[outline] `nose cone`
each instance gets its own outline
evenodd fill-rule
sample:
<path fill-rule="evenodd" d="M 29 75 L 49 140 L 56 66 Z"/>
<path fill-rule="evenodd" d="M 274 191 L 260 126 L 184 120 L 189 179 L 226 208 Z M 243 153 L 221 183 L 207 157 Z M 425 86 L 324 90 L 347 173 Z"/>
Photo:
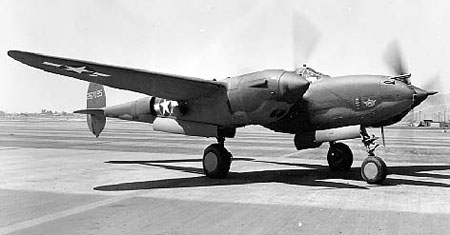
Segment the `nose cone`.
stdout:
<path fill-rule="evenodd" d="M 413 107 L 415 107 L 417 106 L 427 98 L 428 96 L 436 94 L 437 92 L 434 91 L 430 92 L 424 90 L 420 88 L 413 86 L 412 87 L 415 93 L 413 96 Z"/>
<path fill-rule="evenodd" d="M 303 95 L 309 87 L 310 83 L 307 80 L 300 76 L 294 73 L 290 72 L 285 72 L 281 77 L 279 83 L 279 92 L 283 98 L 285 100 L 290 103 L 293 103 L 299 100 Z"/>

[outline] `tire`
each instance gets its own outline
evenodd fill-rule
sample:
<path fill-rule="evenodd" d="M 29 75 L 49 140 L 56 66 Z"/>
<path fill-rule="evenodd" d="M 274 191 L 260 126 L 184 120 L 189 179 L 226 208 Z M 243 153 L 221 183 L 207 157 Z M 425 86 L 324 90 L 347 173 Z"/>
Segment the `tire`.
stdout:
<path fill-rule="evenodd" d="M 203 170 L 205 175 L 210 178 L 217 179 L 221 179 L 226 178 L 229 172 L 231 163 L 232 161 L 232 157 L 231 153 L 227 151 L 224 147 L 218 144 L 212 144 L 205 149 L 203 157 Z"/>
<path fill-rule="evenodd" d="M 361 166 L 361 175 L 364 180 L 369 184 L 381 184 L 386 179 L 387 173 L 387 167 L 385 163 L 381 158 L 374 156 L 373 157 L 369 157 L 364 160 Z"/>
<path fill-rule="evenodd" d="M 353 154 L 351 150 L 346 144 L 342 143 L 336 143 L 332 145 L 331 145 L 328 152 L 327 156 L 327 160 L 329 165 L 330 170 L 335 171 L 349 171 L 352 165 L 353 161 Z"/>

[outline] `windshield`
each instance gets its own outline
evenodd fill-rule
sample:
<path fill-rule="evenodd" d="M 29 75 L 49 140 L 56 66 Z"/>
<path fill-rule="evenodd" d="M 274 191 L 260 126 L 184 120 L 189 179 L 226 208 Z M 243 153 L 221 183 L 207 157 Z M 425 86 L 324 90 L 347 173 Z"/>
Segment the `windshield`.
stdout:
<path fill-rule="evenodd" d="M 297 68 L 295 72 L 310 82 L 312 82 L 311 83 L 320 79 L 323 77 L 329 77 L 329 76 L 319 72 L 305 65 L 302 66 L 304 67 L 298 68 Z"/>

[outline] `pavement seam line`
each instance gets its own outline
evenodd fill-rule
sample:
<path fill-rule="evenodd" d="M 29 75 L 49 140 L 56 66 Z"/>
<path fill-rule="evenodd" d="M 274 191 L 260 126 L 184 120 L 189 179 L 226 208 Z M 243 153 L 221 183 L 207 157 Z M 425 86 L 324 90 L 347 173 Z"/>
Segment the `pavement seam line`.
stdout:
<path fill-rule="evenodd" d="M 21 230 L 39 225 L 48 222 L 62 218 L 81 213 L 87 211 L 100 207 L 119 202 L 120 201 L 136 197 L 147 192 L 132 192 L 134 193 L 129 193 L 125 195 L 117 196 L 96 202 L 76 207 L 62 211 L 47 215 L 37 218 L 25 221 L 20 222 L 2 227 L 0 229 L 0 235 L 12 233 Z"/>

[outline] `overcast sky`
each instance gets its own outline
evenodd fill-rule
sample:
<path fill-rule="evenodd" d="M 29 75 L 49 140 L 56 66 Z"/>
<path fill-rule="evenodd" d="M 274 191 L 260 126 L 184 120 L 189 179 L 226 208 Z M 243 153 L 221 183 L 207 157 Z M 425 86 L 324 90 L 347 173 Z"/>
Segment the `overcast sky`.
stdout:
<path fill-rule="evenodd" d="M 199 77 L 204 79 L 221 78 L 269 68 L 293 69 L 293 12 L 296 12 L 315 26 L 321 36 L 313 52 L 306 62 L 313 68 L 333 76 L 353 74 L 392 74 L 381 58 L 389 42 L 398 40 L 411 72 L 413 84 L 445 93 L 450 93 L 450 26 L 450 1 L 419 1 L 415 0 L 395 1 L 363 1 L 359 0 L 339 1 L 311 0 L 275 1 L 214 0 L 200 1 L 178 0 L 145 1 L 67 0 L 1 0 L 0 5 L 0 67 L 2 71 L 0 81 L 0 110 L 11 112 L 39 112 L 42 108 L 61 111 L 72 111 L 84 107 L 87 82 L 48 73 L 26 66 L 8 57 L 6 53 L 10 49 L 24 50 L 33 52 L 168 73 Z M 111 105 L 139 98 L 144 95 L 115 89 L 107 89 L 107 103 Z M 440 82 L 436 78 L 431 85 L 428 79 L 440 74 Z"/>

